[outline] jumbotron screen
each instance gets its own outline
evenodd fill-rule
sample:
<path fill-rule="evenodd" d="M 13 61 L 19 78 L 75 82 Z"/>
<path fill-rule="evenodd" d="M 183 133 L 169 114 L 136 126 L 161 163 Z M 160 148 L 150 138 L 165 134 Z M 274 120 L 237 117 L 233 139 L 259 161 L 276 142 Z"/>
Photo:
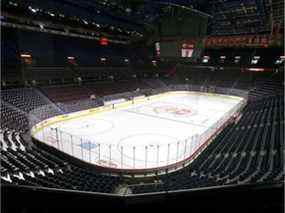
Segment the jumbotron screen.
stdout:
<path fill-rule="evenodd" d="M 186 42 L 176 41 L 164 41 L 160 42 L 156 42 L 155 47 L 157 56 L 162 57 L 166 57 L 185 58 L 191 58 L 193 55 L 195 47 L 195 43 L 194 42 L 190 42 L 184 41 Z"/>
<path fill-rule="evenodd" d="M 203 46 L 203 39 L 207 35 L 208 16 L 204 14 L 198 13 L 190 8 L 178 7 L 171 7 L 156 25 L 157 39 L 158 43 L 155 44 L 156 52 L 158 57 L 181 58 L 197 58 L 201 54 Z"/>

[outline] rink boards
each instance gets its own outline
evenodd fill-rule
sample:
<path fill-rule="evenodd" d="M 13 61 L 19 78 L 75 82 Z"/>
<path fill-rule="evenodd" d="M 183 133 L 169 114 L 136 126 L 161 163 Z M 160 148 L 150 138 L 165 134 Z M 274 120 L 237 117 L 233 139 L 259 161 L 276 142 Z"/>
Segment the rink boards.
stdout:
<path fill-rule="evenodd" d="M 99 107 L 86 110 L 58 116 L 47 119 L 37 124 L 31 129 L 31 133 L 34 138 L 46 144 L 54 147 L 66 153 L 89 163 L 111 168 L 124 169 L 149 169 L 153 168 L 166 167 L 189 158 L 214 132 L 213 126 L 217 129 L 243 105 L 243 98 L 232 96 L 207 93 L 180 91 L 174 91 L 146 97 L 139 97 L 133 100 L 106 106 Z M 105 122 L 96 123 L 97 118 L 103 118 L 113 123 L 113 129 L 101 137 L 91 125 L 93 121 L 98 125 L 110 125 Z M 80 136 L 80 131 L 75 131 L 81 128 L 82 135 L 85 132 L 88 136 L 85 135 L 83 141 L 74 139 Z M 188 96 L 192 98 L 190 102 L 192 105 L 191 110 L 187 109 L 188 100 Z M 52 132 L 56 128 L 62 132 L 59 138 L 58 133 Z M 179 109 L 183 101 L 187 103 L 184 108 Z M 171 129 L 173 129 L 173 135 L 177 142 L 168 138 L 172 137 Z M 71 143 L 69 138 L 73 138 L 69 134 L 76 134 Z M 51 143 L 50 137 L 58 143 Z M 199 105 L 196 110 L 192 110 L 195 105 Z M 223 109 L 215 112 L 215 107 Z M 121 126 L 122 122 L 125 126 L 124 130 Z M 133 126 L 137 126 L 137 129 L 132 130 Z M 214 99 L 216 102 L 209 106 Z M 207 111 L 213 110 L 210 115 Z M 173 102 L 169 106 L 169 101 Z M 90 125 L 82 126 L 89 123 Z M 90 134 L 95 131 L 94 135 Z M 174 100 L 178 100 L 177 104 Z M 135 137 L 133 132 L 136 132 Z"/>

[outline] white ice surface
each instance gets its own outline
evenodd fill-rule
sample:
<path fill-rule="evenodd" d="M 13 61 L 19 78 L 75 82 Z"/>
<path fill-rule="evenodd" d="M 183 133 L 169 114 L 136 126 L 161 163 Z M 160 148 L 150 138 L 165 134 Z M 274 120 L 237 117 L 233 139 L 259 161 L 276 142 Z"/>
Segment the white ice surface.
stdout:
<path fill-rule="evenodd" d="M 71 155 L 89 162 L 106 166 L 131 169 L 132 168 L 139 169 L 163 166 L 182 160 L 192 154 L 197 148 L 201 142 L 195 141 L 193 135 L 200 135 L 221 119 L 224 115 L 242 100 L 239 98 L 232 98 L 224 96 L 215 96 L 204 94 L 190 93 L 186 95 L 172 95 L 155 100 L 147 101 L 139 104 L 135 104 L 123 109 L 116 109 L 58 123 L 44 129 L 44 132 L 38 132 L 36 136 L 40 139 L 44 139 L 48 144 L 53 143 L 54 146 Z M 81 149 L 82 142 L 87 149 Z M 55 127 L 59 131 L 56 137 Z M 55 142 L 58 136 L 60 143 Z"/>

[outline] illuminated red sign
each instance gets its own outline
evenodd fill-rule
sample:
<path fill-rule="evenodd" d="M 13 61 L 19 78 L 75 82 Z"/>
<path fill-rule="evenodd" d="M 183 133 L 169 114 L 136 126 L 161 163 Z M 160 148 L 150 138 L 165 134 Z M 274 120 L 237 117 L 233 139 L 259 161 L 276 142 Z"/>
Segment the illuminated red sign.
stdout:
<path fill-rule="evenodd" d="M 100 40 L 100 45 L 105 46 L 107 46 L 109 41 L 108 42 L 108 38 L 102 37 Z"/>

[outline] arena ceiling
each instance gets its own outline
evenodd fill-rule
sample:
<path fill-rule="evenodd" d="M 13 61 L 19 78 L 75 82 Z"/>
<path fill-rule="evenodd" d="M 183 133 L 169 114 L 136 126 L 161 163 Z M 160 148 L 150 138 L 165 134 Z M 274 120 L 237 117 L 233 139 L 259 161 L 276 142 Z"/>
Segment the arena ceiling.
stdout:
<path fill-rule="evenodd" d="M 120 13 L 124 18 L 141 23 L 151 23 L 157 19 L 163 11 L 163 8 L 173 5 L 185 6 L 208 14 L 212 16 L 209 27 L 209 33 L 215 35 L 253 34 L 257 34 L 271 31 L 272 25 L 277 22 L 283 24 L 284 14 L 284 0 L 169 0 L 165 1 L 159 0 L 101 0 L 96 2 L 88 0 L 79 0 L 83 4 L 90 4 L 91 1 L 94 6 L 103 5 L 110 13 L 119 15 Z"/>
<path fill-rule="evenodd" d="M 40 0 L 27 0 L 24 3 L 38 6 L 52 10 L 59 10 L 67 14 L 95 20 L 98 22 L 112 24 L 115 26 L 123 26 L 142 32 L 145 24 L 151 24 L 157 20 L 165 12 L 165 8 L 176 6 L 186 7 L 203 12 L 211 16 L 209 23 L 208 33 L 211 35 L 225 35 L 248 34 L 256 34 L 270 32 L 274 23 L 280 23 L 283 27 L 284 11 L 284 4 L 283 0 L 169 0 L 165 1 L 159 0 L 75 0 L 50 0 L 46 1 Z M 2 2 L 18 2 L 22 3 L 24 2 L 19 0 L 5 0 Z"/>

